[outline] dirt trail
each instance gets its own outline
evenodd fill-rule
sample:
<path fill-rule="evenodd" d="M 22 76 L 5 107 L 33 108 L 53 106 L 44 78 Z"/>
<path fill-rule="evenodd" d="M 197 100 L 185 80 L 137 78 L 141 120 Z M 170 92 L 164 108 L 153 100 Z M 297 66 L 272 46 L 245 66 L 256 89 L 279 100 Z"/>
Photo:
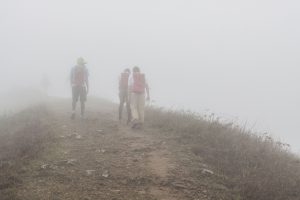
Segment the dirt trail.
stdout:
<path fill-rule="evenodd" d="M 34 161 L 30 170 L 18 195 L 23 199 L 38 200 L 42 199 L 57 200 L 87 200 L 102 199 L 113 200 L 124 199 L 129 200 L 133 199 L 162 200 L 207 199 L 205 198 L 191 198 L 192 194 L 199 192 L 199 188 L 190 187 L 191 183 L 187 180 L 189 176 L 181 162 L 172 143 L 158 133 L 157 130 L 146 128 L 143 130 L 132 130 L 127 126 L 118 124 L 112 110 L 102 110 L 102 112 L 87 112 L 87 119 L 83 120 L 78 119 L 71 121 L 65 109 L 60 109 L 54 108 L 52 127 L 57 140 L 39 160 Z"/>

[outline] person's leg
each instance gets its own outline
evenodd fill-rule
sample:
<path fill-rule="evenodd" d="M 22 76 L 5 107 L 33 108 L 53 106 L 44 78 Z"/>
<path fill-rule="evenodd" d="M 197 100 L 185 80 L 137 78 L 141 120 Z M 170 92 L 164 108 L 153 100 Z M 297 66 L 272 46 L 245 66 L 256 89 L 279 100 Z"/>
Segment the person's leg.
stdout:
<path fill-rule="evenodd" d="M 128 99 L 126 103 L 127 113 L 127 125 L 132 119 L 132 115 L 130 105 L 130 103 Z"/>
<path fill-rule="evenodd" d="M 75 113 L 77 101 L 73 99 L 72 104 L 72 112 L 74 112 Z"/>
<path fill-rule="evenodd" d="M 72 88 L 72 113 L 71 118 L 74 119 L 75 117 L 76 106 L 79 96 L 78 88 L 74 86 Z"/>
<path fill-rule="evenodd" d="M 139 119 L 140 123 L 144 124 L 142 123 L 144 123 L 144 117 L 145 101 L 145 95 L 144 93 L 139 95 L 139 100 L 138 102 L 139 106 L 138 104 L 139 110 Z"/>
<path fill-rule="evenodd" d="M 125 100 L 124 101 L 126 104 L 127 118 L 127 123 L 128 125 L 131 120 L 131 113 L 130 102 L 130 98 L 127 90 L 125 94 L 124 97 L 125 95 Z"/>
<path fill-rule="evenodd" d="M 131 95 L 130 104 L 131 110 L 132 122 L 135 123 L 138 119 L 139 116 L 138 115 L 137 99 L 137 95 L 139 94 L 133 93 L 129 94 Z"/>
<path fill-rule="evenodd" d="M 119 106 L 119 118 L 120 122 L 122 119 L 123 109 L 125 101 L 125 98 L 124 93 L 125 95 L 124 91 L 120 91 L 119 94 L 120 103 Z"/>
<path fill-rule="evenodd" d="M 83 101 L 81 101 L 81 116 L 83 117 L 85 113 L 85 102 Z"/>
<path fill-rule="evenodd" d="M 137 94 L 137 108 L 138 118 L 138 122 L 140 122 L 141 115 L 140 110 L 140 94 Z"/>
<path fill-rule="evenodd" d="M 75 116 L 76 110 L 75 112 L 76 108 L 77 100 L 76 102 L 73 98 L 72 106 L 72 110 L 71 119 L 74 119 L 75 117 Z"/>
<path fill-rule="evenodd" d="M 81 87 L 80 90 L 80 94 L 81 110 L 81 117 L 84 117 L 85 111 L 85 103 L 87 99 L 87 92 L 86 87 Z"/>

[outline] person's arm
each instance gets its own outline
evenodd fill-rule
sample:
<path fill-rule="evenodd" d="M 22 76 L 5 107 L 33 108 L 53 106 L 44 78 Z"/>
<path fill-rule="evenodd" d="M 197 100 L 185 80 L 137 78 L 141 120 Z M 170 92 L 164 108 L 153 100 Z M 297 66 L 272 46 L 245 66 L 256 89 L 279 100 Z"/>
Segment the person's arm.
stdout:
<path fill-rule="evenodd" d="M 128 83 L 128 91 L 130 92 L 133 86 L 133 79 L 132 75 L 130 75 Z"/>
<path fill-rule="evenodd" d="M 147 80 L 145 86 L 147 96 L 146 99 L 148 101 L 150 101 L 150 97 L 149 86 L 147 82 Z"/>
<path fill-rule="evenodd" d="M 118 78 L 118 88 L 120 91 L 121 81 L 121 74 Z"/>
<path fill-rule="evenodd" d="M 86 80 L 87 92 L 88 94 L 89 92 L 89 82 L 90 81 Z"/>
<path fill-rule="evenodd" d="M 74 74 L 74 71 L 73 73 L 74 69 L 75 68 L 71 68 L 70 77 L 70 85 L 72 88 L 73 84 L 73 80 L 74 76 L 73 78 Z"/>
<path fill-rule="evenodd" d="M 87 94 L 89 91 L 89 73 L 87 68 L 86 70 L 86 74 L 85 81 L 87 89 Z"/>

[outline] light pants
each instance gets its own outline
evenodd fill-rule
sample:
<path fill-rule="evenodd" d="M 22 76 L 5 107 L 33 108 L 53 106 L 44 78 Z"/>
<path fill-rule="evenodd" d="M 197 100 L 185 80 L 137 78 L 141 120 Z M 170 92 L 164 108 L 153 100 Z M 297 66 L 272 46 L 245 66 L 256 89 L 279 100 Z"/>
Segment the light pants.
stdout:
<path fill-rule="evenodd" d="M 137 121 L 141 123 L 144 123 L 144 117 L 145 99 L 145 94 L 143 93 L 131 93 L 130 104 L 132 117 L 132 121 Z"/>

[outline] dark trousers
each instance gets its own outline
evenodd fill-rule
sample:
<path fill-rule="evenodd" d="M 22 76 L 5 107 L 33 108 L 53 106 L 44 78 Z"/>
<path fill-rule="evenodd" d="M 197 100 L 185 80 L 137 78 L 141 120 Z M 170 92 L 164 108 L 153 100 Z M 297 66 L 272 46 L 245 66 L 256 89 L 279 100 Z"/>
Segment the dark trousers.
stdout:
<path fill-rule="evenodd" d="M 123 120 L 122 119 L 124 104 L 126 104 L 127 114 L 127 122 L 128 124 L 131 120 L 131 112 L 129 99 L 128 95 L 128 91 L 126 90 L 120 90 L 119 93 L 120 104 L 119 105 L 119 120 Z"/>
<path fill-rule="evenodd" d="M 77 102 L 80 98 L 81 108 L 81 115 L 84 115 L 85 109 L 85 103 L 87 99 L 87 91 L 85 86 L 73 86 L 72 89 L 72 100 L 73 98 L 72 105 L 72 110 L 75 111 Z"/>

